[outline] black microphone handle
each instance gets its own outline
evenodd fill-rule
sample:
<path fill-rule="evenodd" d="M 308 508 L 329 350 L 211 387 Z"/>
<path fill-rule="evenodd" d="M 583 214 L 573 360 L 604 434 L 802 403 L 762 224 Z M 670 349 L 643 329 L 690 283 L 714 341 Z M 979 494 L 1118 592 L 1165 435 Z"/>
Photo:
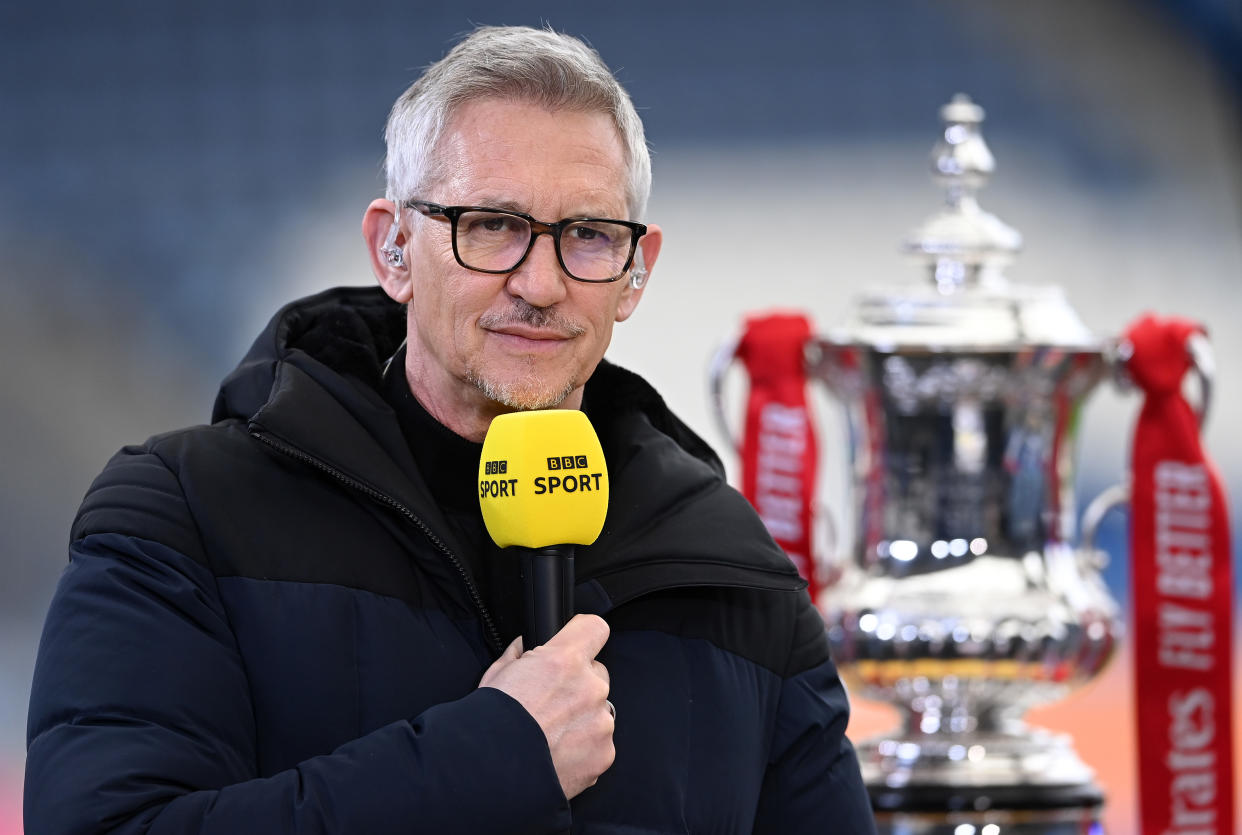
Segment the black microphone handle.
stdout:
<path fill-rule="evenodd" d="M 522 548 L 523 611 L 524 615 L 523 649 L 528 650 L 545 643 L 559 631 L 574 614 L 573 598 L 574 580 L 574 545 L 558 545 L 534 549 Z"/>

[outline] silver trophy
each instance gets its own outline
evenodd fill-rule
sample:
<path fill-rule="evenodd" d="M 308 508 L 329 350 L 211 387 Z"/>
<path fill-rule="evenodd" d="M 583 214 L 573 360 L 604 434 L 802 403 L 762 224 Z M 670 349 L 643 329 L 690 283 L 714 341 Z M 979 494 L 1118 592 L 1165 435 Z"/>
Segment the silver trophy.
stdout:
<path fill-rule="evenodd" d="M 851 436 L 854 537 L 841 579 L 820 598 L 836 658 L 861 696 L 895 704 L 904 717 L 900 729 L 858 745 L 863 769 L 882 828 L 901 833 L 953 832 L 962 822 L 991 823 L 1001 832 L 1083 832 L 1096 820 L 1103 798 L 1090 770 L 1074 752 L 1068 738 L 1026 726 L 1020 717 L 1033 705 L 1053 701 L 1098 674 L 1118 644 L 1118 608 L 1101 580 L 1102 555 L 1088 542 L 1076 545 L 1075 456 L 1080 413 L 1087 395 L 1115 367 L 1112 344 L 1092 337 L 1056 286 L 1018 286 L 1002 272 L 1021 245 L 1020 234 L 980 207 L 976 197 L 995 167 L 980 130 L 984 110 L 960 95 L 941 110 L 945 128 L 932 153 L 932 174 L 946 190 L 946 204 L 906 241 L 905 249 L 925 262 L 928 278 L 917 284 L 870 291 L 859 300 L 844 328 L 817 341 L 811 372 L 845 405 Z"/>
<path fill-rule="evenodd" d="M 1094 528 L 1108 508 L 1126 499 L 1123 486 L 1109 490 L 1088 507 L 1080 539 L 1074 490 L 1076 441 L 1083 404 L 1095 386 L 1110 375 L 1124 377 L 1125 344 L 1093 337 L 1055 286 L 1024 286 L 1009 281 L 1003 272 L 1021 246 L 1021 235 L 979 205 L 977 194 L 994 171 L 994 160 L 980 132 L 983 109 L 961 94 L 940 110 L 945 128 L 931 155 L 932 176 L 945 188 L 946 204 L 910 236 L 904 248 L 925 266 L 926 276 L 894 287 L 865 289 L 843 327 L 813 340 L 806 348 L 808 374 L 844 406 L 849 435 L 851 540 L 838 545 L 837 580 L 819 597 L 835 658 L 856 694 L 898 706 L 903 722 L 893 732 L 860 742 L 858 751 L 881 831 L 909 835 L 949 833 L 1081 833 L 1098 831 L 1103 794 L 1066 736 L 1027 726 L 1021 718 L 1032 705 L 1054 701 L 1099 674 L 1116 649 L 1120 631 L 1118 607 L 1100 578 L 1105 555 L 1094 547 Z M 711 370 L 717 417 L 729 436 L 721 389 L 729 358 L 721 354 Z M 1206 359 L 1196 364 L 1207 395 Z"/>

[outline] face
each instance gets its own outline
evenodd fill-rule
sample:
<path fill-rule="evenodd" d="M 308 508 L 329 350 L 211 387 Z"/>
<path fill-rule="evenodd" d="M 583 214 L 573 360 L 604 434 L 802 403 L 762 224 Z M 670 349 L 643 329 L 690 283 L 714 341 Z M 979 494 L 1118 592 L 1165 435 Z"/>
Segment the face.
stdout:
<path fill-rule="evenodd" d="M 467 437 L 481 437 L 492 417 L 506 410 L 580 406 L 582 389 L 610 342 L 613 324 L 629 317 L 641 296 L 626 276 L 612 283 L 588 284 L 569 279 L 558 263 L 551 237 L 541 234 L 525 261 L 509 274 L 493 275 L 466 270 L 454 260 L 449 222 L 407 209 L 402 212 L 407 267 L 380 280 L 397 301 L 409 300 L 407 375 L 416 397 L 437 419 Z M 622 143 L 608 115 L 544 109 L 536 105 L 500 100 L 477 100 L 458 108 L 437 148 L 441 170 L 449 173 L 417 198 L 448 205 L 473 205 L 518 210 L 546 222 L 577 216 L 628 218 L 626 193 L 627 173 Z M 658 253 L 660 232 L 653 226 L 640 244 L 649 271 Z"/>

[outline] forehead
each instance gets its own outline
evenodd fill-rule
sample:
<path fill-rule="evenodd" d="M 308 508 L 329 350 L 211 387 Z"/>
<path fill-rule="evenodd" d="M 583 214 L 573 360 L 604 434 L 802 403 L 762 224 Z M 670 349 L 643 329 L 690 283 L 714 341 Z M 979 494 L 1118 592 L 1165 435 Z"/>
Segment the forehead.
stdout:
<path fill-rule="evenodd" d="M 581 213 L 603 213 L 622 217 L 626 206 L 628 174 L 622 142 L 612 119 L 605 113 L 547 108 L 534 103 L 496 99 L 468 101 L 455 110 L 437 146 L 438 192 L 433 198 L 441 202 L 495 204 L 500 200 L 544 218 L 551 211 L 558 216 Z"/>

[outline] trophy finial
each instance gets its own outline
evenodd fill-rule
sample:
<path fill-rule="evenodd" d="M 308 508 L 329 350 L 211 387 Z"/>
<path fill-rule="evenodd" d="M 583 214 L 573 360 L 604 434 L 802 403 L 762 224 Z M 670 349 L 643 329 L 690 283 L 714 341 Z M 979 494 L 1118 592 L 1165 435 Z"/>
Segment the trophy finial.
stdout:
<path fill-rule="evenodd" d="M 949 293 L 978 280 L 984 266 L 1002 266 L 1021 248 L 1021 235 L 994 215 L 981 209 L 976 196 L 995 170 L 995 161 L 981 133 L 984 109 L 960 92 L 939 110 L 945 129 L 931 152 L 932 177 L 946 190 L 946 206 L 906 238 L 903 249 L 925 261 L 942 292 Z"/>
<path fill-rule="evenodd" d="M 934 146 L 931 156 L 933 178 L 949 190 L 950 205 L 963 194 L 972 194 L 984 186 L 995 168 L 995 160 L 981 134 L 980 127 L 985 117 L 984 109 L 973 102 L 967 94 L 957 93 L 951 101 L 940 109 L 940 116 L 944 124 L 943 136 Z"/>

